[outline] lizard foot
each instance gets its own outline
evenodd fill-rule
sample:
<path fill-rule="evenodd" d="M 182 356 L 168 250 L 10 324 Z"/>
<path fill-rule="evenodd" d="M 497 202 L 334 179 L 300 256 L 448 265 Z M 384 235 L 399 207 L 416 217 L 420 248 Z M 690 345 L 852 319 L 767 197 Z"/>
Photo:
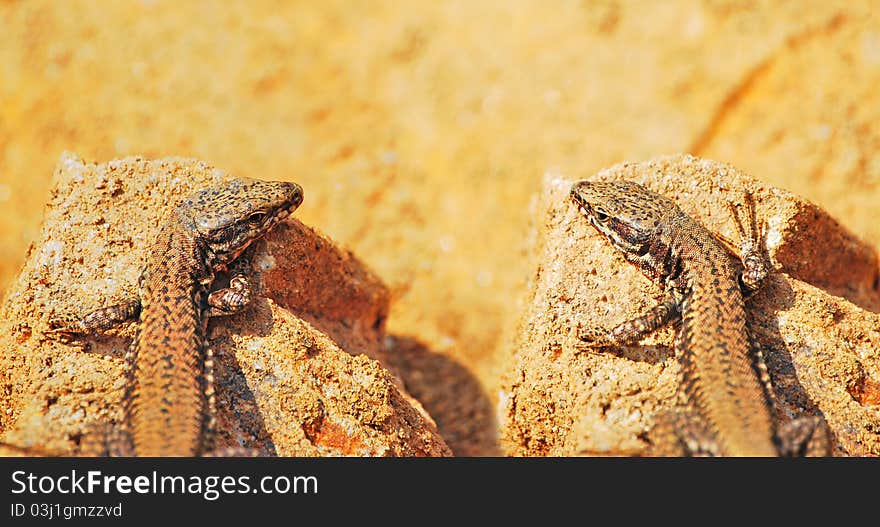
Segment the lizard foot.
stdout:
<path fill-rule="evenodd" d="M 829 430 L 823 418 L 819 416 L 805 416 L 794 419 L 782 426 L 777 433 L 778 445 L 781 455 L 791 457 L 822 457 L 831 455 L 831 446 Z"/>

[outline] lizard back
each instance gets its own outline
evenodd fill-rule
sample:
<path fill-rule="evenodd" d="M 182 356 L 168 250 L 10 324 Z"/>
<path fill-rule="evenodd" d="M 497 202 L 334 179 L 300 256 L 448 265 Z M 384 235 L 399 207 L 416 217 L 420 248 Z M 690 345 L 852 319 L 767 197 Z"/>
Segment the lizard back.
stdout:
<path fill-rule="evenodd" d="M 738 270 L 730 256 L 705 227 L 682 213 L 675 231 L 670 233 L 671 269 L 681 268 L 681 274 L 674 287 L 680 288 L 682 321 L 675 345 L 682 363 L 684 393 L 713 431 L 720 450 L 727 455 L 775 456 L 778 452 L 772 441 L 773 427 L 763 387 L 754 368 L 754 359 L 748 334 L 744 299 L 738 281 Z"/>
<path fill-rule="evenodd" d="M 205 276 L 196 239 L 174 222 L 165 225 L 159 234 L 142 277 L 140 295 L 141 301 L 140 330 L 132 347 L 131 368 L 129 380 L 130 399 L 127 411 L 135 451 L 144 456 L 192 456 L 196 454 L 204 420 L 203 342 L 207 318 L 201 314 L 207 291 L 198 281 Z"/>

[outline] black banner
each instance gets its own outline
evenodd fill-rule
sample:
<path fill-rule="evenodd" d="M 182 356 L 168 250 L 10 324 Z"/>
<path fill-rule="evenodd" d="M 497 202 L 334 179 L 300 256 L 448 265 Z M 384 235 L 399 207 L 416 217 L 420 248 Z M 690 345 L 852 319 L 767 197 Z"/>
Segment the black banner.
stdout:
<path fill-rule="evenodd" d="M 527 511 L 552 516 L 562 513 L 604 510 L 614 504 L 622 504 L 626 515 L 650 514 L 673 504 L 727 502 L 747 503 L 790 495 L 801 504 L 819 494 L 827 498 L 831 480 L 821 476 L 842 469 L 876 464 L 874 460 L 706 460 L 594 458 L 570 459 L 510 459 L 500 458 L 406 459 L 274 458 L 254 459 L 224 458 L 180 459 L 0 458 L 1 525 L 55 522 L 59 524 L 159 520 L 244 522 L 281 515 L 292 518 L 309 511 L 346 515 L 372 515 L 390 513 L 402 506 L 419 508 L 427 517 L 454 515 L 463 510 L 495 510 L 506 515 Z"/>

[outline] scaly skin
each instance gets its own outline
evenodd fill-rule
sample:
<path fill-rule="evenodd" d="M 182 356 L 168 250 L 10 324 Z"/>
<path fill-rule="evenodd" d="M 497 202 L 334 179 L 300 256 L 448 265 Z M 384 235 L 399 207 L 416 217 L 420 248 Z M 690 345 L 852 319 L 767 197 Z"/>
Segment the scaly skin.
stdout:
<path fill-rule="evenodd" d="M 744 298 L 759 287 L 768 270 L 756 246 L 754 221 L 747 232 L 738 224 L 743 246 L 742 267 L 738 265 L 721 244 L 705 227 L 690 217 L 671 201 L 631 181 L 605 182 L 580 181 L 573 186 L 569 196 L 589 222 L 647 276 L 664 287 L 667 297 L 644 316 L 624 323 L 609 331 L 592 328 L 581 336 L 590 348 L 631 343 L 676 319 L 682 321 L 674 344 L 683 370 L 682 390 L 686 404 L 656 429 L 682 448 L 660 445 L 656 452 L 748 456 L 771 456 L 799 451 L 801 447 L 785 445 L 775 432 L 770 403 L 774 401 L 767 371 L 760 354 L 753 353 L 748 332 Z M 805 418 L 790 431 L 801 441 L 812 434 L 813 419 Z"/>
<path fill-rule="evenodd" d="M 161 227 L 139 281 L 139 298 L 95 311 L 80 319 L 52 321 L 54 331 L 67 336 L 94 334 L 139 316 L 139 330 L 126 356 L 127 383 L 124 397 L 126 424 L 124 431 L 102 439 L 103 454 L 151 456 L 192 456 L 206 453 L 207 439 L 214 420 L 213 359 L 211 349 L 205 345 L 208 317 L 235 313 L 247 306 L 250 300 L 250 289 L 247 275 L 248 259 L 240 256 L 253 241 L 261 237 L 298 207 L 302 200 L 302 189 L 294 183 L 234 179 L 222 187 L 210 188 L 196 193 L 179 204 Z M 231 275 L 229 288 L 208 293 L 216 272 L 227 272 Z"/>

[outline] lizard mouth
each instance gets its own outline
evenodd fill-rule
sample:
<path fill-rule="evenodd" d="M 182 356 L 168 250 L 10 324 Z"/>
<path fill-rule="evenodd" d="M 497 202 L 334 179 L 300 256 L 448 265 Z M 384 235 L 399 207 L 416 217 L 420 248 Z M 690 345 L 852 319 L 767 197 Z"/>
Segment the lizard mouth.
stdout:
<path fill-rule="evenodd" d="M 279 207 L 274 213 L 268 214 L 259 213 L 261 217 L 256 224 L 247 225 L 246 221 L 238 222 L 235 227 L 228 231 L 217 233 L 213 241 L 209 243 L 213 251 L 215 260 L 219 263 L 226 264 L 238 258 L 252 243 L 261 238 L 269 231 L 292 215 L 302 201 L 302 194 L 300 190 L 292 194 L 285 204 Z"/>
<path fill-rule="evenodd" d="M 292 191 L 284 204 L 278 208 L 274 214 L 267 215 L 262 223 L 261 228 L 254 231 L 254 237 L 258 237 L 279 223 L 283 221 L 293 213 L 301 204 L 303 200 L 303 194 L 300 188 L 296 187 L 294 191 Z M 257 235 L 257 232 L 262 233 Z"/>
<path fill-rule="evenodd" d="M 575 185 L 572 189 L 570 193 L 570 197 L 575 206 L 577 206 L 580 213 L 584 216 L 592 221 L 592 216 L 593 216 L 591 207 L 587 203 L 585 198 L 577 191 L 578 185 Z"/>

